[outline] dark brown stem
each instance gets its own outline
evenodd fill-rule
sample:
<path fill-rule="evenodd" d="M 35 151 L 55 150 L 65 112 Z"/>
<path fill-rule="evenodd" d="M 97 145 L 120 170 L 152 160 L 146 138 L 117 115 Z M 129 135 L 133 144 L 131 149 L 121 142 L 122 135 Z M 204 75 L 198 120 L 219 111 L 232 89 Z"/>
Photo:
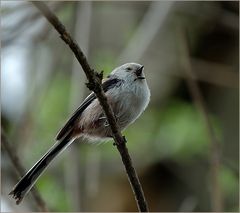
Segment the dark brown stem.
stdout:
<path fill-rule="evenodd" d="M 1 131 L 1 140 L 3 147 L 7 153 L 10 158 L 11 161 L 14 166 L 16 171 L 20 177 L 24 175 L 25 174 L 25 170 L 21 163 L 19 158 L 16 153 L 15 149 L 12 147 L 3 130 L 2 128 Z M 39 193 L 37 189 L 33 187 L 31 191 L 31 192 L 39 210 L 43 212 L 48 212 L 48 207 L 47 209 L 46 204 Z"/>
<path fill-rule="evenodd" d="M 92 69 L 88 63 L 86 58 L 84 54 L 76 42 L 75 42 L 67 31 L 65 27 L 43 2 L 36 1 L 31 2 L 36 6 L 53 26 L 60 35 L 63 40 L 71 49 L 81 66 L 86 75 L 88 80 L 87 87 L 95 93 L 104 111 L 111 129 L 114 140 L 123 162 L 130 182 L 133 190 L 139 211 L 143 212 L 147 212 L 148 210 L 147 204 L 144 195 L 142 188 L 137 175 L 133 166 L 130 156 L 126 147 L 126 140 L 121 134 L 117 125 L 115 117 L 111 107 L 110 106 L 104 93 L 101 85 L 102 73 L 98 73 Z"/>

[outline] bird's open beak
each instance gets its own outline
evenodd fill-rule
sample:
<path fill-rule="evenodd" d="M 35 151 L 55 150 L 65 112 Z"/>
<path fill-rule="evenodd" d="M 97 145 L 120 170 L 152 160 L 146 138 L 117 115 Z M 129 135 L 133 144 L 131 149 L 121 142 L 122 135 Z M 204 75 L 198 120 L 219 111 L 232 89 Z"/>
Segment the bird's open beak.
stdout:
<path fill-rule="evenodd" d="M 137 79 L 145 79 L 144 75 L 143 77 L 142 75 L 142 71 L 143 73 L 144 66 L 142 66 L 134 73 L 136 73 Z"/>

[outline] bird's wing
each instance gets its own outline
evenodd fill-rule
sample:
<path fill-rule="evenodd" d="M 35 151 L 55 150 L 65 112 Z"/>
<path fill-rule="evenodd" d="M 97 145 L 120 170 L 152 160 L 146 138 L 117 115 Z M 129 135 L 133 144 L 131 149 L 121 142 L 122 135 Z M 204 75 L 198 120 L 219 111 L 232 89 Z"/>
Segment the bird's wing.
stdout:
<path fill-rule="evenodd" d="M 92 92 L 82 103 L 72 115 L 68 121 L 66 123 L 60 130 L 57 134 L 56 139 L 57 140 L 59 140 L 71 130 L 75 123 L 75 122 L 86 108 L 96 99 L 96 95 Z M 103 81 L 102 86 L 105 93 L 109 90 L 121 84 L 122 80 L 115 78 L 110 77 L 110 78 L 107 79 Z"/>

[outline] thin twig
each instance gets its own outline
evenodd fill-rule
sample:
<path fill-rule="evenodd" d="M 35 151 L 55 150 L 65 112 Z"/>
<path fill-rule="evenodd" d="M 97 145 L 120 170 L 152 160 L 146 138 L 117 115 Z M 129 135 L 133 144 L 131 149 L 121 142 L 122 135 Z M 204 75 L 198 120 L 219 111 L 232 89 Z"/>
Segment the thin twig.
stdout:
<path fill-rule="evenodd" d="M 16 171 L 20 177 L 24 175 L 25 174 L 25 170 L 21 163 L 19 158 L 17 155 L 15 150 L 11 145 L 2 128 L 1 130 L 1 141 L 4 149 L 5 149 L 9 156 L 11 161 L 14 166 L 16 170 Z M 43 212 L 48 212 L 48 209 L 45 202 L 44 201 L 41 196 L 37 189 L 34 186 L 31 191 L 31 192 L 39 210 Z"/>
<path fill-rule="evenodd" d="M 107 101 L 107 99 L 103 91 L 101 84 L 103 73 L 99 73 L 93 70 L 88 63 L 86 58 L 84 54 L 76 42 L 75 42 L 67 31 L 65 27 L 53 13 L 49 9 L 43 2 L 38 1 L 34 2 L 35 1 L 31 2 L 38 8 L 47 19 L 54 27 L 60 35 L 60 36 L 64 41 L 71 49 L 82 67 L 82 68 L 86 75 L 88 80 L 87 87 L 95 93 L 104 111 L 111 129 L 114 140 L 118 150 L 120 152 L 121 156 L 123 162 L 131 185 L 134 192 L 135 197 L 139 211 L 145 212 L 148 211 L 147 203 L 146 202 L 142 188 L 128 152 L 126 145 L 126 140 L 124 136 L 122 136 L 117 125 L 115 117 L 111 108 Z"/>
<path fill-rule="evenodd" d="M 212 211 L 217 212 L 221 212 L 223 207 L 222 206 L 222 194 L 220 185 L 219 180 L 220 158 L 219 142 L 216 137 L 213 126 L 210 120 L 209 114 L 207 110 L 205 102 L 198 85 L 196 81 L 196 78 L 191 65 L 189 53 L 189 48 L 187 36 L 185 29 L 179 29 L 179 34 L 180 40 L 179 45 L 181 45 L 182 65 L 187 77 L 187 81 L 189 89 L 196 105 L 200 112 L 204 120 L 209 137 L 210 141 L 210 163 L 211 185 L 211 197 Z"/>

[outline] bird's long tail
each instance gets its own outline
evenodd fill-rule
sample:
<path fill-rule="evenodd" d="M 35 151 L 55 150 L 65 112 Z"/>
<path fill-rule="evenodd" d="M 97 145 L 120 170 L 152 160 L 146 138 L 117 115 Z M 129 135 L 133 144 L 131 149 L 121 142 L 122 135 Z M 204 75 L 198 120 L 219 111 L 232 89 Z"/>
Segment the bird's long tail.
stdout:
<path fill-rule="evenodd" d="M 40 176 L 55 157 L 59 154 L 69 145 L 72 143 L 74 139 L 72 137 L 71 130 L 69 133 L 60 140 L 55 143 L 46 153 L 28 172 L 24 175 L 9 194 L 10 196 L 11 194 L 16 201 L 16 204 L 19 204 L 27 193 L 28 193 L 35 183 Z"/>

